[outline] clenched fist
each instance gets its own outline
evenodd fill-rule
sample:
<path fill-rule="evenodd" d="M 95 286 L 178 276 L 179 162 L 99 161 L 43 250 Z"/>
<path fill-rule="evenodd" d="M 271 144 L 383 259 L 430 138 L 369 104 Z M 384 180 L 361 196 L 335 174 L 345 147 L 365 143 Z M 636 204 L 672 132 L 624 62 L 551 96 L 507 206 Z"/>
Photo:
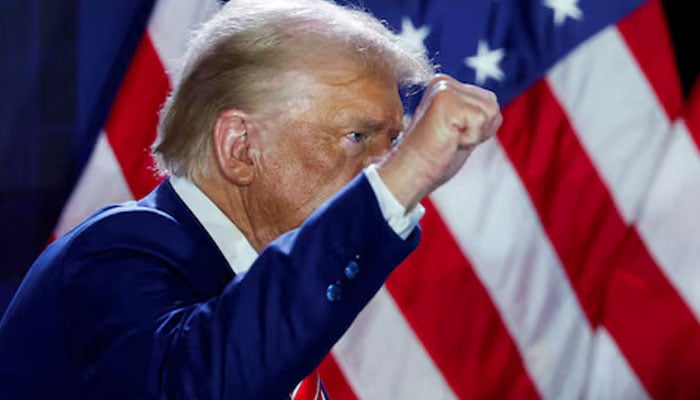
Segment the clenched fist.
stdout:
<path fill-rule="evenodd" d="M 462 83 L 449 76 L 440 74 L 435 76 L 428 86 L 402 141 L 397 147 L 378 167 L 378 172 L 392 193 L 407 210 L 411 210 L 418 202 L 452 177 L 460 169 L 475 146 L 492 136 L 501 125 L 502 117 L 495 93 L 476 86 Z"/>

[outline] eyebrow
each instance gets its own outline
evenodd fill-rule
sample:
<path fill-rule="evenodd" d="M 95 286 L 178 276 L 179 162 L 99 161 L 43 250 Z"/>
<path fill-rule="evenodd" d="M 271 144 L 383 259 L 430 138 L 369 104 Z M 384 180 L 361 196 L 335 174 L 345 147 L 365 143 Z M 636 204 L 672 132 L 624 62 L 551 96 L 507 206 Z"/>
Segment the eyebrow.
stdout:
<path fill-rule="evenodd" d="M 353 121 L 353 125 L 364 131 L 368 131 L 371 132 L 385 130 L 391 133 L 400 133 L 403 129 L 403 124 L 395 124 L 391 121 L 381 119 L 365 118 L 358 118 Z"/>

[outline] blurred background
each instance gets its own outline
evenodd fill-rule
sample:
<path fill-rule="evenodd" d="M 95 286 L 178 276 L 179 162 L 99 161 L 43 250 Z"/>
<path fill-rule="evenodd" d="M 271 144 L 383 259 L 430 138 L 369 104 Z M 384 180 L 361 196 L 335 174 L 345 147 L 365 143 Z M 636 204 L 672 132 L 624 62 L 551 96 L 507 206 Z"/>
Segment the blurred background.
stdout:
<path fill-rule="evenodd" d="M 394 274 L 322 365 L 322 376 L 333 399 L 397 399 L 504 398 L 593 399 L 700 398 L 700 132 L 699 31 L 690 2 L 646 0 L 367 0 L 360 3 L 398 32 L 405 45 L 425 50 L 445 72 L 498 93 L 506 120 L 497 138 L 478 148 L 464 170 L 426 202 L 422 245 Z M 221 7 L 216 0 L 28 0 L 0 1 L 0 315 L 32 262 L 47 244 L 105 204 L 142 197 L 159 183 L 148 151 L 157 126 L 157 112 L 168 92 L 176 59 L 183 51 L 188 32 Z M 408 114 L 420 97 L 405 97 Z"/>

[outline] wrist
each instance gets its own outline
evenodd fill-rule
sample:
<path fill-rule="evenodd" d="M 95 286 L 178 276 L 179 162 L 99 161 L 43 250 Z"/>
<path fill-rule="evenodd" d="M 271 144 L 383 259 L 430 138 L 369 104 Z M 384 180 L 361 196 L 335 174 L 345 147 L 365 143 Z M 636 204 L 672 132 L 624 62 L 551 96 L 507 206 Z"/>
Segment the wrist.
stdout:
<path fill-rule="evenodd" d="M 430 180 L 421 173 L 420 174 L 422 161 L 419 157 L 412 156 L 409 152 L 403 151 L 395 151 L 377 165 L 377 172 L 387 187 L 403 207 L 409 212 L 429 193 L 428 184 Z"/>

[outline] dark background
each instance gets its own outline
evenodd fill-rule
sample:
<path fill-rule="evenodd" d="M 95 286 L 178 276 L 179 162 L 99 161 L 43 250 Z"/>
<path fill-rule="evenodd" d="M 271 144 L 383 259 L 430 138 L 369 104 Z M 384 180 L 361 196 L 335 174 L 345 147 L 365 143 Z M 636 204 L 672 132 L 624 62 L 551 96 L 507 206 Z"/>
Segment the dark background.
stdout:
<path fill-rule="evenodd" d="M 669 23 L 670 30 L 676 53 L 677 61 L 684 93 L 687 97 L 692 89 L 700 69 L 700 24 L 696 18 L 697 12 L 693 10 L 696 3 L 692 1 L 674 0 L 663 0 L 664 5 Z"/>

